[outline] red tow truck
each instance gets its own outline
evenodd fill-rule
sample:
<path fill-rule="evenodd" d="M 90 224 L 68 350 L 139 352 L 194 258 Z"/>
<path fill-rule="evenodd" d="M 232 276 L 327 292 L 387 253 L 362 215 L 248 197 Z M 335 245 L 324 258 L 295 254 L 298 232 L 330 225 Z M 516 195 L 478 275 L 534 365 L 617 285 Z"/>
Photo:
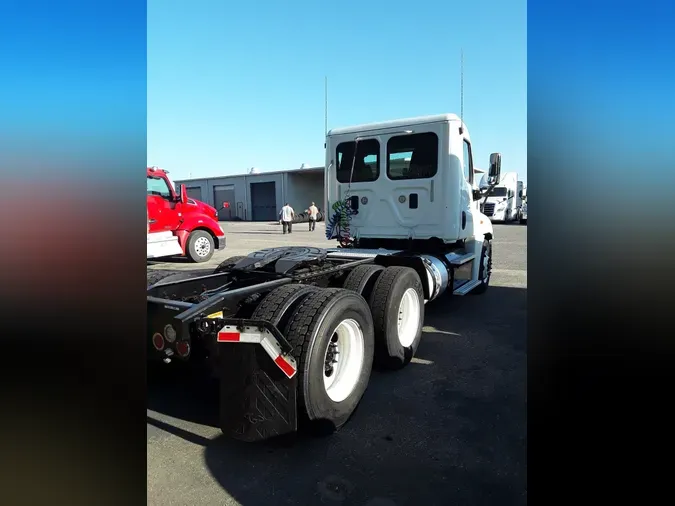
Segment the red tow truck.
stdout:
<path fill-rule="evenodd" d="M 226 245 L 225 235 L 218 222 L 218 214 L 216 209 L 203 202 L 188 197 L 184 184 L 177 188 L 168 176 L 168 171 L 155 167 L 147 167 L 147 216 L 148 220 L 147 259 L 174 256 L 184 256 L 197 263 L 209 261 L 216 249 L 224 249 Z"/>

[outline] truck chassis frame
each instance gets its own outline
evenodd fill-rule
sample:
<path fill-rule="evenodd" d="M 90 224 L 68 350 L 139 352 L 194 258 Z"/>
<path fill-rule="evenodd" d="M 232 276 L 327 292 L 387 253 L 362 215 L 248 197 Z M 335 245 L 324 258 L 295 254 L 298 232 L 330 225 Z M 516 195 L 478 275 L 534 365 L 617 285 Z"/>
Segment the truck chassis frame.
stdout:
<path fill-rule="evenodd" d="M 220 382 L 220 425 L 223 432 L 234 439 L 256 441 L 295 432 L 298 428 L 297 390 L 297 365 L 293 356 L 293 346 L 272 322 L 251 318 L 256 306 L 267 294 L 284 285 L 297 284 L 322 288 L 340 288 L 346 275 L 360 265 L 370 264 L 413 268 L 422 282 L 425 302 L 436 297 L 427 281 L 428 273 L 421 256 L 408 251 L 381 250 L 360 250 L 349 248 L 326 249 L 298 247 L 282 247 L 258 251 L 219 268 L 216 273 L 175 281 L 159 282 L 148 288 L 147 299 L 149 359 L 182 362 L 203 360 Z M 448 284 L 453 287 L 452 271 L 457 265 L 472 260 L 473 256 L 460 252 L 455 255 L 458 264 L 445 260 L 450 277 Z M 173 334 L 169 341 L 167 330 L 170 326 Z"/>

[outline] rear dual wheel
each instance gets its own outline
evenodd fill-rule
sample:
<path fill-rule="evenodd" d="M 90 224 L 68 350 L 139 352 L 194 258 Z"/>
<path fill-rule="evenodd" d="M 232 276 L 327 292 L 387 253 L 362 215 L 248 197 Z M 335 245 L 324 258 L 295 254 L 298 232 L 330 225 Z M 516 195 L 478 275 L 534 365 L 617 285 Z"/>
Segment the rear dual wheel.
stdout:
<path fill-rule="evenodd" d="M 374 322 L 375 340 L 375 365 L 385 369 L 400 369 L 409 363 L 416 352 L 421 339 L 424 315 L 424 293 L 419 276 L 415 270 L 407 267 L 390 267 L 385 269 L 376 265 L 361 265 L 352 270 L 344 282 L 343 287 L 355 291 L 368 300 Z"/>
<path fill-rule="evenodd" d="M 424 312 L 424 297 L 420 278 L 413 269 L 402 267 L 384 268 L 372 265 L 364 265 L 353 269 L 341 288 L 323 289 L 298 285 L 288 285 L 275 289 L 262 299 L 250 318 L 270 321 L 283 333 L 293 348 L 293 353 L 298 365 L 298 405 L 300 418 L 312 429 L 324 434 L 332 432 L 346 423 L 358 405 L 367 387 L 374 359 L 385 368 L 398 369 L 410 362 L 420 342 Z"/>
<path fill-rule="evenodd" d="M 290 285 L 276 289 L 266 296 L 253 313 L 252 319 L 264 319 L 273 323 L 280 329 L 293 348 L 293 353 L 298 365 L 298 405 L 300 418 L 311 430 L 329 434 L 344 425 L 355 410 L 366 389 L 372 368 L 374 349 L 374 335 L 372 317 L 367 303 L 362 296 L 349 290 L 339 289 L 322 289 L 297 285 Z"/>
<path fill-rule="evenodd" d="M 402 368 L 410 362 L 415 354 L 421 340 L 424 316 L 424 294 L 420 277 L 414 269 L 406 267 L 388 267 L 378 278 L 369 297 L 369 304 L 374 321 L 376 348 L 375 360 L 377 365 L 382 368 L 394 370 Z"/>

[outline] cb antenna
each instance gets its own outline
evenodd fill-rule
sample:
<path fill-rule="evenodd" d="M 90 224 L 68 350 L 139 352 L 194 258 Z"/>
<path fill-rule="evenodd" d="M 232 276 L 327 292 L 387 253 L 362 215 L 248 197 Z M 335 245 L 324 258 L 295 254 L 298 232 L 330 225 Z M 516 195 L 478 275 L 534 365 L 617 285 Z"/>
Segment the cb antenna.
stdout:
<path fill-rule="evenodd" d="M 463 49 L 462 47 L 460 58 L 460 118 L 461 122 L 460 127 L 460 134 L 463 134 L 463 119 L 464 97 L 464 64 Z"/>
<path fill-rule="evenodd" d="M 328 83 L 327 76 L 325 76 L 324 89 L 324 120 L 325 134 L 329 133 L 328 132 Z"/>

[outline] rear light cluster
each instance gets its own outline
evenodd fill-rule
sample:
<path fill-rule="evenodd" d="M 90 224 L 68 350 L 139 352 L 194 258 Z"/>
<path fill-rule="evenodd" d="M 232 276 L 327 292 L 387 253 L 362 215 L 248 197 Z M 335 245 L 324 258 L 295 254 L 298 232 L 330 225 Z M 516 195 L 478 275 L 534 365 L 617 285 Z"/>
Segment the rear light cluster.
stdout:
<path fill-rule="evenodd" d="M 164 360 L 168 362 L 171 360 L 167 357 L 174 355 L 174 350 L 177 355 L 182 358 L 186 358 L 190 355 L 191 348 L 189 340 L 181 340 L 176 343 L 177 333 L 174 327 L 170 323 L 164 327 L 163 333 L 156 332 L 152 337 L 152 343 L 155 349 L 160 352 L 164 351 L 166 357 Z M 173 349 L 167 346 L 169 345 L 173 345 Z"/>

